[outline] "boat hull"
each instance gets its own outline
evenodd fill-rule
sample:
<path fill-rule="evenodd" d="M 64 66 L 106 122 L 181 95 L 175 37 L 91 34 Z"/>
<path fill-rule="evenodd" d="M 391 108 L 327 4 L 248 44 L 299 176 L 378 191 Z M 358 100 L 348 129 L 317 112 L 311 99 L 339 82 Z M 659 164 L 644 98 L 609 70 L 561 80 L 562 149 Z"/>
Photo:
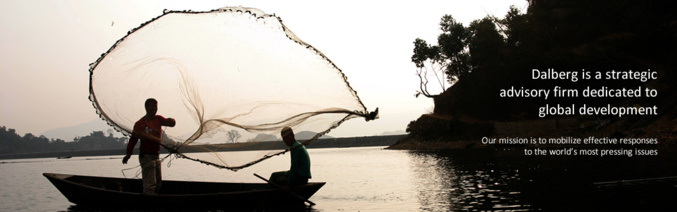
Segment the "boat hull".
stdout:
<path fill-rule="evenodd" d="M 325 182 L 315 182 L 294 188 L 289 191 L 279 189 L 265 183 L 231 183 L 209 182 L 179 181 L 163 181 L 162 188 L 157 195 L 141 195 L 142 183 L 140 179 L 133 179 L 87 176 L 47 173 L 42 174 L 71 202 L 81 206 L 86 206 L 126 208 L 218 208 L 256 206 L 254 207 L 292 205 L 303 205 L 304 199 L 294 196 L 290 192 L 296 193 L 303 198 L 308 199 L 323 186 Z"/>

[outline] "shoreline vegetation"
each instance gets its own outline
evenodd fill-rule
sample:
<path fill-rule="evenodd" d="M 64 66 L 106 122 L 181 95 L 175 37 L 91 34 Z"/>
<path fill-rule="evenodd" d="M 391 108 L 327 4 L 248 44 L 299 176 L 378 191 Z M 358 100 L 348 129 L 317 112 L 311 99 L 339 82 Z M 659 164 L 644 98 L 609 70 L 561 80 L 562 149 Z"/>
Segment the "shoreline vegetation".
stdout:
<path fill-rule="evenodd" d="M 389 135 L 387 136 L 369 136 L 357 137 L 335 138 L 319 139 L 308 145 L 307 148 L 345 148 L 358 147 L 381 146 L 390 146 L 407 136 L 405 135 Z M 125 149 L 108 149 L 106 150 L 94 150 L 72 151 L 50 152 L 19 153 L 11 154 L 0 154 L 0 160 L 13 159 L 42 158 L 53 158 L 66 159 L 74 157 L 95 156 L 121 156 L 125 154 Z M 192 146 L 186 146 L 179 151 L 183 152 L 196 152 L 205 147 L 213 151 L 249 151 L 277 149 L 282 150 L 287 147 L 280 141 L 270 141 L 266 142 L 258 142 L 236 143 L 208 145 Z M 166 154 L 168 152 L 163 148 L 161 152 Z M 138 148 L 135 152 L 138 153 Z"/>

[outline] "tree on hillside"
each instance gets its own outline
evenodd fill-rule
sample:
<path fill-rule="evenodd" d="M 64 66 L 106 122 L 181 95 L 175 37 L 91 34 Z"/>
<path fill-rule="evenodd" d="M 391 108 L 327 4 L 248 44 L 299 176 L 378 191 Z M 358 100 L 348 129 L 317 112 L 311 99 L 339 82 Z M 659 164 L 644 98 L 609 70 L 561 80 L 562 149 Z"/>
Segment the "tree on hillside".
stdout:
<path fill-rule="evenodd" d="M 677 79 L 677 72 L 668 71 L 674 62 L 677 36 L 674 23 L 677 18 L 677 14 L 668 9 L 677 6 L 674 1 L 640 0 L 618 1 L 533 0 L 524 14 L 513 5 L 503 18 L 489 16 L 472 22 L 467 28 L 457 22 L 449 14 L 441 18 L 440 26 L 442 31 L 435 45 L 419 38 L 414 41 L 412 60 L 416 65 L 421 86 L 417 94 L 433 98 L 435 106 L 433 113 L 439 117 L 451 117 L 487 121 L 510 121 L 537 118 L 533 111 L 544 105 L 543 98 L 500 98 L 497 94 L 498 90 L 511 87 L 552 88 L 553 80 L 532 79 L 532 69 L 553 69 L 559 71 L 593 71 L 606 72 L 614 70 L 659 70 L 662 80 Z M 624 87 L 637 86 L 642 82 L 618 80 L 588 80 L 584 83 L 558 80 L 557 85 L 572 89 L 582 89 L 588 86 Z M 428 92 L 429 84 L 429 76 L 437 77 L 438 84 L 445 85 L 441 94 Z M 552 99 L 547 103 L 576 102 L 596 103 L 580 97 Z M 664 85 L 665 89 L 675 89 L 671 86 Z"/>
<path fill-rule="evenodd" d="M 441 86 L 442 92 L 470 72 L 469 57 L 467 46 L 470 34 L 468 30 L 463 24 L 458 22 L 450 15 L 444 15 L 440 22 L 440 28 L 442 32 L 438 37 L 438 45 L 432 45 L 419 38 L 414 41 L 414 47 L 412 61 L 416 64 L 417 70 L 417 74 L 420 80 L 420 89 L 415 96 L 423 95 L 431 98 L 437 95 L 429 92 L 428 84 L 430 80 L 429 76 L 434 75 L 436 81 Z"/>

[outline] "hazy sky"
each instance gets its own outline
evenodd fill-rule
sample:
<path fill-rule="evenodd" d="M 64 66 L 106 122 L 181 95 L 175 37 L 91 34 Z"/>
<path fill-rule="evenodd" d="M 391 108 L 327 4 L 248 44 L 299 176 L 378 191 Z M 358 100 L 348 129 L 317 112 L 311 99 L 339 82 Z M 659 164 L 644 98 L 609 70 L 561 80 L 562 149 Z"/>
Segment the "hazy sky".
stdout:
<path fill-rule="evenodd" d="M 350 120 L 331 132 L 331 136 L 366 136 L 379 134 L 385 131 L 404 130 L 409 122 L 433 110 L 432 100 L 424 97 L 413 97 L 419 85 L 411 58 L 414 39 L 419 38 L 435 43 L 439 31 L 439 20 L 445 14 L 449 14 L 467 26 L 473 20 L 482 18 L 491 13 L 502 18 L 512 4 L 525 11 L 527 2 L 523 0 L 493 0 L 399 1 L 395 4 L 383 4 L 384 1 L 274 1 L 139 1 L 59 0 L 47 1 L 1 0 L 0 8 L 0 126 L 16 129 L 19 134 L 32 133 L 38 135 L 47 130 L 76 125 L 99 118 L 88 99 L 89 64 L 97 59 L 130 30 L 149 20 L 162 14 L 164 9 L 204 11 L 227 6 L 253 7 L 280 17 L 285 25 L 301 39 L 321 51 L 343 71 L 365 105 L 370 111 L 380 107 L 380 119 L 370 122 L 359 119 Z"/>

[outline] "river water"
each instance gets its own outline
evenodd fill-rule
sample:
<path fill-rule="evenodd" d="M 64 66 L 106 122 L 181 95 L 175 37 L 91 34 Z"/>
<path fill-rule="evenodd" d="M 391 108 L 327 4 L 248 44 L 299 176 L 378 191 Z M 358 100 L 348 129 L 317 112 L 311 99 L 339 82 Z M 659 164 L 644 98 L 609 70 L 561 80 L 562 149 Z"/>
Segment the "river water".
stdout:
<path fill-rule="evenodd" d="M 671 179 L 666 177 L 677 176 L 676 158 L 674 154 L 642 157 L 585 157 L 563 156 L 540 157 L 524 156 L 521 149 L 483 149 L 428 151 L 386 150 L 381 147 L 361 147 L 357 148 L 342 148 L 308 149 L 312 162 L 313 181 L 328 182 L 310 200 L 318 204 L 310 208 L 311 211 L 520 211 L 543 210 L 547 211 L 590 210 L 600 211 L 623 210 L 645 210 L 675 208 L 677 193 L 674 180 L 647 180 L 647 178 Z M 68 159 L 42 158 L 32 159 L 0 160 L 0 211 L 83 211 L 71 203 L 41 175 L 45 172 L 132 178 L 137 174 L 136 159 L 126 165 L 121 164 L 121 156 L 102 156 L 98 157 L 75 157 Z M 273 172 L 288 169 L 290 156 L 283 154 L 238 172 L 219 169 L 183 159 L 164 160 L 163 165 L 163 179 L 196 181 L 261 182 L 253 174 L 268 176 Z M 626 179 L 643 179 L 626 186 L 598 183 Z"/>

